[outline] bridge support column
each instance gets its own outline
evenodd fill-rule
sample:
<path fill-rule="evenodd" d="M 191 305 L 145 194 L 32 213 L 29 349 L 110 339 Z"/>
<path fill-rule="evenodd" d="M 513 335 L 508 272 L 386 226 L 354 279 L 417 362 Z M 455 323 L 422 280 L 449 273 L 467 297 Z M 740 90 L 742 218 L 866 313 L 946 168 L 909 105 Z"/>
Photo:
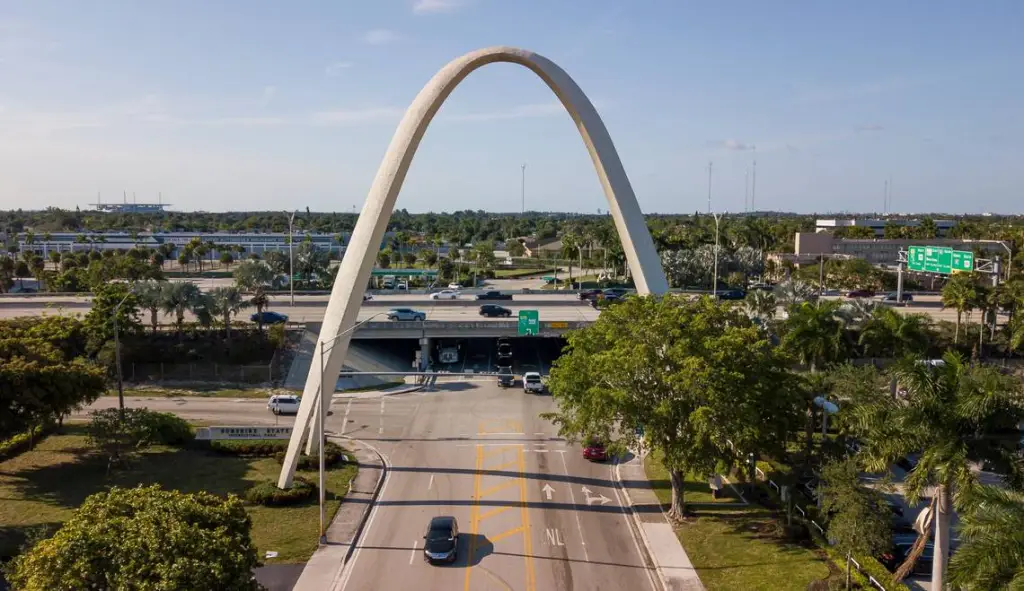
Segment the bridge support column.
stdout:
<path fill-rule="evenodd" d="M 429 365 L 432 340 L 430 337 L 422 337 L 419 339 L 420 349 L 420 364 L 419 371 L 425 371 Z"/>

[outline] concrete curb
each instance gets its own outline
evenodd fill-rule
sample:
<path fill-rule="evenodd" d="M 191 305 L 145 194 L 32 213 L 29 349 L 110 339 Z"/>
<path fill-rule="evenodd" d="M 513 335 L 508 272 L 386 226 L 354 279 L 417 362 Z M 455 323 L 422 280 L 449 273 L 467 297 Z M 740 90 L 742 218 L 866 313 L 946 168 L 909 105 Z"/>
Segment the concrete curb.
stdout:
<path fill-rule="evenodd" d="M 361 399 L 359 398 L 372 399 L 382 398 L 415 392 L 421 390 L 426 387 L 426 383 L 417 385 L 399 388 L 392 390 L 380 392 L 379 395 L 362 397 L 355 392 L 347 395 L 343 393 L 340 394 L 336 393 L 332 396 L 332 400 Z"/>
<path fill-rule="evenodd" d="M 650 546 L 650 542 L 645 533 L 639 516 L 627 489 L 622 482 L 620 470 L 621 465 L 616 457 L 615 468 L 615 479 L 619 489 L 620 489 L 629 505 L 631 519 L 629 520 L 630 526 L 643 542 L 644 558 L 646 562 L 653 566 L 657 574 L 657 583 L 661 583 L 658 587 L 660 590 L 665 591 L 669 589 L 667 580 L 661 567 L 654 558 L 654 554 Z M 655 582 L 653 576 L 651 582 Z"/>
<path fill-rule="evenodd" d="M 389 474 L 390 465 L 385 456 L 374 446 L 363 441 L 346 436 L 340 438 L 358 442 L 375 453 L 381 462 L 381 471 L 373 493 L 353 536 L 345 555 L 342 566 L 331 589 L 342 589 L 342 582 L 346 580 L 350 570 L 352 558 L 359 541 L 362 536 L 370 515 L 376 508 L 383 485 Z"/>

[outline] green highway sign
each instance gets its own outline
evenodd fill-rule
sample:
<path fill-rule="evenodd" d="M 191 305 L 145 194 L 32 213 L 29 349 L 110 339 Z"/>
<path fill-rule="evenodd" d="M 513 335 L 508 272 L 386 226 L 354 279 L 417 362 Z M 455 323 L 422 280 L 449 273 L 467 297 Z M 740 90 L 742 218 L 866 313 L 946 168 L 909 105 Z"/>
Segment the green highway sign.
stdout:
<path fill-rule="evenodd" d="M 909 246 L 907 254 L 908 264 L 908 269 L 914 271 L 944 274 L 949 274 L 959 272 L 971 272 L 974 268 L 974 253 L 967 251 L 958 251 L 948 247 L 926 246 Z"/>
<path fill-rule="evenodd" d="M 535 336 L 539 334 L 539 314 L 537 310 L 520 310 L 518 314 L 518 335 L 523 336 Z"/>

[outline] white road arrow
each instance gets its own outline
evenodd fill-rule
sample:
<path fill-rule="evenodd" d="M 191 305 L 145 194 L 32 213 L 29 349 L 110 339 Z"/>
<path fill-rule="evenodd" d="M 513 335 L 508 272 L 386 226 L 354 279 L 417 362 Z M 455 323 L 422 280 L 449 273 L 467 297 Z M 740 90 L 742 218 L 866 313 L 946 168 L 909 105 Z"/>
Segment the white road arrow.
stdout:
<path fill-rule="evenodd" d="M 586 487 L 582 487 L 582 491 L 585 496 L 588 497 L 591 495 L 592 491 Z"/>
<path fill-rule="evenodd" d="M 612 500 L 608 498 L 602 494 L 596 497 L 592 496 L 592 491 L 586 487 L 582 487 L 582 491 L 585 496 L 588 506 L 597 501 L 604 505 Z"/>
<path fill-rule="evenodd" d="M 545 494 L 548 501 L 552 500 L 552 495 L 554 491 L 553 487 L 551 487 L 551 485 L 546 483 L 542 490 Z"/>

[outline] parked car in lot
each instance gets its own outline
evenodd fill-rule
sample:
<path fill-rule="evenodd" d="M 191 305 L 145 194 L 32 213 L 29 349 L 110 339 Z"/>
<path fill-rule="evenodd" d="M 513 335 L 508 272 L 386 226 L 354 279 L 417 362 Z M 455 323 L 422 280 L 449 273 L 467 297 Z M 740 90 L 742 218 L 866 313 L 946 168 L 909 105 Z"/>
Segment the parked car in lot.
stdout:
<path fill-rule="evenodd" d="M 442 299 L 453 300 L 458 299 L 460 293 L 455 290 L 448 289 L 430 294 L 430 299 L 435 300 L 444 300 Z"/>
<path fill-rule="evenodd" d="M 743 290 L 734 289 L 717 292 L 717 298 L 720 300 L 741 300 L 745 298 L 746 294 Z"/>
<path fill-rule="evenodd" d="M 268 402 L 267 407 L 274 415 L 287 414 L 297 414 L 301 400 L 297 395 L 272 395 Z"/>
<path fill-rule="evenodd" d="M 457 559 L 459 531 L 457 521 L 454 516 L 436 516 L 430 520 L 424 537 L 423 556 L 426 563 L 443 562 L 452 563 Z"/>
<path fill-rule="evenodd" d="M 507 318 L 512 316 L 512 311 L 505 307 L 493 304 L 487 304 L 480 306 L 479 313 L 481 316 L 490 317 L 503 317 Z"/>
<path fill-rule="evenodd" d="M 847 298 L 871 298 L 875 297 L 875 291 L 871 289 L 857 289 L 849 291 L 846 295 Z"/>
<path fill-rule="evenodd" d="M 511 366 L 505 366 L 503 367 L 498 367 L 497 376 L 499 387 L 512 387 L 515 383 L 515 378 Z"/>
<path fill-rule="evenodd" d="M 542 380 L 540 373 L 536 372 L 525 372 L 523 375 L 523 384 L 524 392 L 543 393 L 545 392 L 545 386 Z"/>
<path fill-rule="evenodd" d="M 424 312 L 418 311 L 408 308 L 392 308 L 387 315 L 388 320 L 397 321 L 426 321 L 426 315 Z"/>
<path fill-rule="evenodd" d="M 606 448 L 603 443 L 595 440 L 592 440 L 587 442 L 583 449 L 583 458 L 592 461 L 604 461 L 608 459 Z"/>
<path fill-rule="evenodd" d="M 477 300 L 512 300 L 513 296 L 510 294 L 505 294 L 499 291 L 488 291 L 476 295 L 475 298 Z"/>
<path fill-rule="evenodd" d="M 913 296 L 908 293 L 903 293 L 901 297 L 898 300 L 896 292 L 891 292 L 884 296 L 882 300 L 883 303 L 896 303 L 905 304 L 909 303 L 913 301 Z"/>
<path fill-rule="evenodd" d="M 260 322 L 262 318 L 262 324 L 273 324 L 286 323 L 288 320 L 288 316 L 280 313 L 269 311 L 264 311 L 260 313 L 255 313 L 250 316 L 251 321 L 256 322 Z"/>

